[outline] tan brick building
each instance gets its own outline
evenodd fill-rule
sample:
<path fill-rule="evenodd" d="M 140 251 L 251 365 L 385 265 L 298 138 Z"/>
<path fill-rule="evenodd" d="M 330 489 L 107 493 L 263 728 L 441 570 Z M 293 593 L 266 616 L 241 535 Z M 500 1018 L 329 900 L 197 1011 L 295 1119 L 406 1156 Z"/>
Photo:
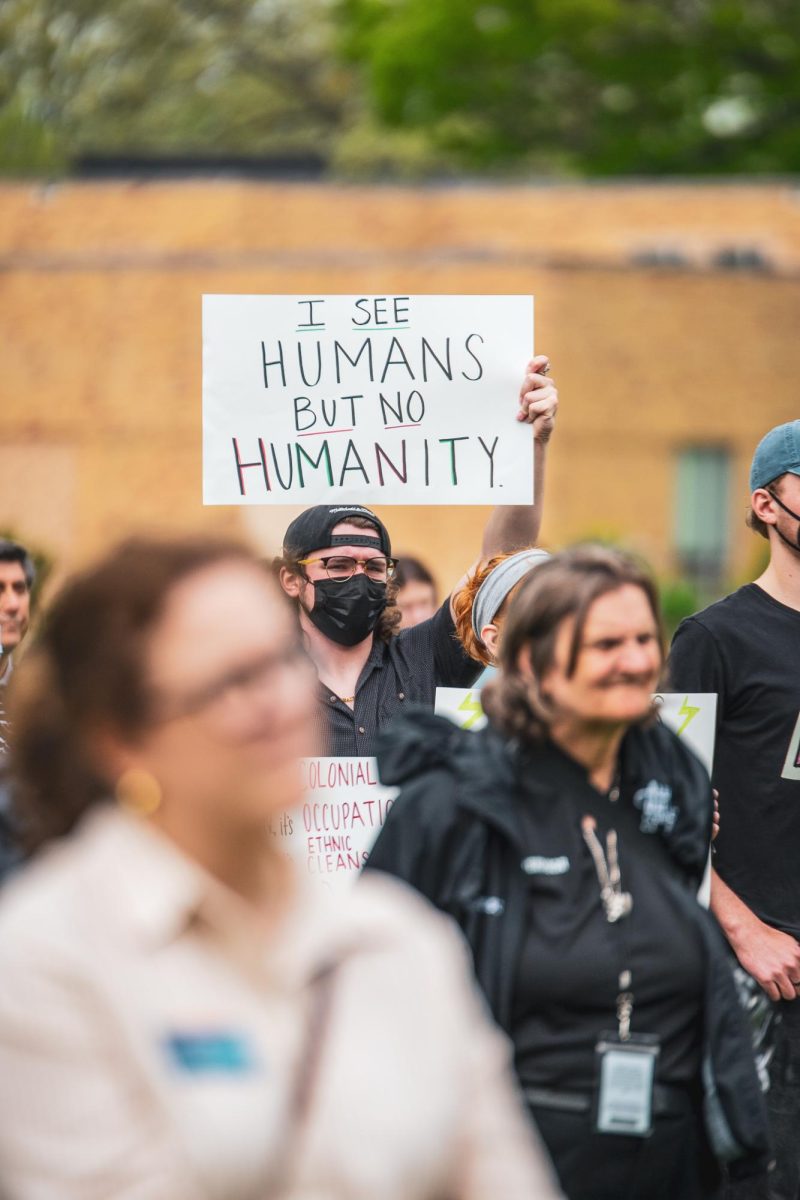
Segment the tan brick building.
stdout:
<path fill-rule="evenodd" d="M 555 546 L 589 533 L 619 537 L 641 549 L 666 576 L 689 560 L 733 580 L 749 571 L 759 546 L 744 528 L 747 465 L 756 441 L 771 425 L 800 415 L 800 191 L 789 185 L 626 185 L 541 187 L 361 188 L 213 180 L 150 182 L 129 180 L 44 187 L 11 183 L 0 187 L 0 345 L 0 523 L 42 546 L 64 564 L 77 563 L 125 531 L 142 528 L 244 530 L 271 552 L 295 509 L 202 509 L 200 413 L 201 376 L 200 296 L 207 292 L 535 293 L 538 348 L 550 353 L 564 401 L 546 487 L 545 542 Z M 398 550 L 418 551 L 433 563 L 443 586 L 452 581 L 477 549 L 485 509 L 384 508 Z"/>

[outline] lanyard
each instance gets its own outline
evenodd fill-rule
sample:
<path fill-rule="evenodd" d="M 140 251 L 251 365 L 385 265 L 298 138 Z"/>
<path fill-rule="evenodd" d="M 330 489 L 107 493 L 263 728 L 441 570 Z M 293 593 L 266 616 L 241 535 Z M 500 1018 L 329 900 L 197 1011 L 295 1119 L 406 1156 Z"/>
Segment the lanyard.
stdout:
<path fill-rule="evenodd" d="M 581 822 L 582 836 L 590 852 L 596 871 L 601 899 L 607 922 L 614 925 L 632 912 L 633 898 L 629 892 L 623 891 L 618 856 L 618 841 L 616 831 L 611 829 L 607 834 L 605 852 L 596 832 L 596 823 L 593 817 L 585 816 Z M 634 998 L 632 988 L 632 971 L 623 965 L 618 978 L 618 992 L 616 1009 L 620 1042 L 629 1041 Z"/>
<path fill-rule="evenodd" d="M 266 1190 L 260 1194 L 266 1199 L 275 1200 L 287 1194 L 287 1188 L 296 1170 L 303 1139 L 308 1125 L 330 1018 L 336 969 L 335 964 L 328 964 L 322 968 L 312 983 L 311 1013 L 284 1120 L 277 1160 L 266 1183 Z"/>

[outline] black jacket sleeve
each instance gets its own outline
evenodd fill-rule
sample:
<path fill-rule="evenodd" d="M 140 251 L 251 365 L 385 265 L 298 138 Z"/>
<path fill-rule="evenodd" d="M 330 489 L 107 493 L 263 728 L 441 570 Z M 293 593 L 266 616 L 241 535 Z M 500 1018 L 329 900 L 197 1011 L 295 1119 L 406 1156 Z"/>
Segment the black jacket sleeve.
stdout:
<path fill-rule="evenodd" d="M 364 870 L 380 870 L 392 875 L 411 885 L 436 904 L 439 897 L 441 878 L 440 863 L 446 855 L 446 845 L 453 820 L 455 804 L 453 778 L 445 768 L 431 769 L 404 786 L 390 808 L 383 827 L 368 857 Z"/>
<path fill-rule="evenodd" d="M 400 789 L 367 861 L 365 869 L 382 870 L 408 882 L 442 910 L 456 915 L 467 886 L 473 886 L 465 862 L 475 856 L 474 838 L 481 836 L 473 828 L 475 821 L 463 812 L 459 801 L 463 783 L 459 767 L 467 756 L 475 752 L 475 734 L 459 729 L 448 720 L 423 709 L 412 707 L 393 721 L 379 739 L 377 750 L 378 766 L 382 782 Z"/>

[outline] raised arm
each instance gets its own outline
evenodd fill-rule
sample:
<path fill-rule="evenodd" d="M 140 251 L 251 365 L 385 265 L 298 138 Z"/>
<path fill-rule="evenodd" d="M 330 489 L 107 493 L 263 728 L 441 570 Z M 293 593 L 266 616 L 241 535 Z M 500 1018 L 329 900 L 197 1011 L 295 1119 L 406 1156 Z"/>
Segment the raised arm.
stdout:
<path fill-rule="evenodd" d="M 532 546 L 537 543 L 542 517 L 542 503 L 547 446 L 553 431 L 559 400 L 555 383 L 548 377 L 549 359 L 545 354 L 530 359 L 519 391 L 517 420 L 533 425 L 534 494 L 530 505 L 500 506 L 494 508 L 484 531 L 480 557 L 472 563 L 451 591 L 450 610 L 454 620 L 453 597 L 464 585 L 481 560 Z"/>
<path fill-rule="evenodd" d="M 533 425 L 534 443 L 534 493 L 531 505 L 499 506 L 493 510 L 484 532 L 481 554 L 483 558 L 528 547 L 536 544 L 541 526 L 543 489 L 547 446 L 554 428 L 558 402 L 558 392 L 554 382 L 548 376 L 550 359 L 545 355 L 538 355 L 528 363 L 519 394 L 517 420 Z"/>

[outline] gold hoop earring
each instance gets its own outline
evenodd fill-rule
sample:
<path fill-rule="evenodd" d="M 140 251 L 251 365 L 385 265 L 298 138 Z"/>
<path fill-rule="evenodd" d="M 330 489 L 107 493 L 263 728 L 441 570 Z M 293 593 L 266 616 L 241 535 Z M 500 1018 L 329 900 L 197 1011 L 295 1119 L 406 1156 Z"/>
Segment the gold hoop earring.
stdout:
<path fill-rule="evenodd" d="M 122 808 L 135 815 L 145 817 L 154 815 L 161 806 L 163 796 L 161 788 L 156 778 L 144 769 L 132 768 L 125 771 L 116 782 L 115 793 L 117 801 Z"/>

